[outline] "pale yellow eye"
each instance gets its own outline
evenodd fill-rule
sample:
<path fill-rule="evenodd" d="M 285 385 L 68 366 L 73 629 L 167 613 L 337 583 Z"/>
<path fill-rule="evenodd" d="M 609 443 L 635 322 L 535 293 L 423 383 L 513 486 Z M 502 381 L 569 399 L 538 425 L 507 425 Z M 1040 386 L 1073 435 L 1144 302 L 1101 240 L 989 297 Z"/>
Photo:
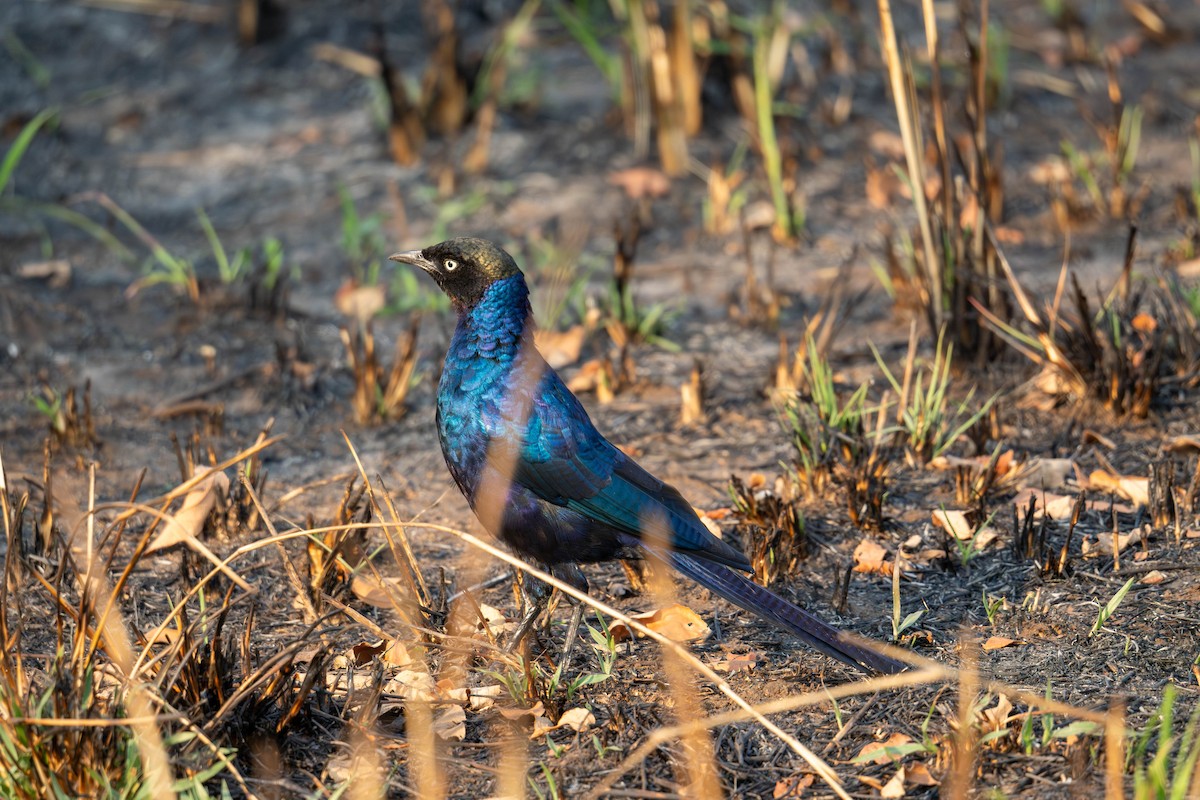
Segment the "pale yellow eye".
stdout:
<path fill-rule="evenodd" d="M 451 272 L 457 269 L 459 265 L 457 261 L 453 259 L 448 259 L 444 261 L 444 267 L 447 271 Z"/>

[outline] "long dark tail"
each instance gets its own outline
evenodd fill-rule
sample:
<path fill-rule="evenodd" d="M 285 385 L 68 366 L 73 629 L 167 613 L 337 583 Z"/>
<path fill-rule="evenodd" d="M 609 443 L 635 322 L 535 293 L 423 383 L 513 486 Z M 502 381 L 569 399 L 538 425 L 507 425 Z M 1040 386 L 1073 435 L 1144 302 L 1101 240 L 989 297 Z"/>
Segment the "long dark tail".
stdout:
<path fill-rule="evenodd" d="M 760 586 L 728 567 L 699 559 L 680 551 L 672 551 L 667 558 L 675 569 L 726 600 L 768 621 L 787 632 L 797 636 L 813 648 L 848 665 L 868 673 L 896 674 L 907 669 L 909 665 L 877 652 L 855 641 L 848 635 L 828 625 L 809 613 Z"/>

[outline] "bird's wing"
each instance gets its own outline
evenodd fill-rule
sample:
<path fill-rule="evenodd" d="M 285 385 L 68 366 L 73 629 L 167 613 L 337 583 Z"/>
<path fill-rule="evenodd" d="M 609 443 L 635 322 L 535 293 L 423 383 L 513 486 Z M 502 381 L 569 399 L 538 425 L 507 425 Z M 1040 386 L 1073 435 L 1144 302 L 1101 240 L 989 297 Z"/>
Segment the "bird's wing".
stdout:
<path fill-rule="evenodd" d="M 507 435 L 495 438 L 488 455 L 494 466 L 504 471 L 508 466 L 513 480 L 545 501 L 571 509 L 639 539 L 658 525 L 664 525 L 672 547 L 746 571 L 751 567 L 742 554 L 711 534 L 698 519 L 694 510 L 675 488 L 658 480 L 615 447 L 597 431 L 579 401 L 551 371 L 546 373 L 527 405 L 529 412 L 523 435 Z"/>

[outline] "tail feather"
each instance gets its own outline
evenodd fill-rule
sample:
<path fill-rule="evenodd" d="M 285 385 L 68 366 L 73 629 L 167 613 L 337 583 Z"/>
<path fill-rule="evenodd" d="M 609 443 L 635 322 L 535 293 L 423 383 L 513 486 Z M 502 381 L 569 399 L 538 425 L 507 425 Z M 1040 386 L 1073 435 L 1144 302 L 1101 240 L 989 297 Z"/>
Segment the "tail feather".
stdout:
<path fill-rule="evenodd" d="M 869 674 L 877 673 L 896 674 L 908 668 L 907 664 L 877 652 L 854 640 L 851 636 L 828 625 L 809 613 L 758 585 L 726 566 L 702 560 L 681 551 L 672 551 L 666 557 L 676 570 L 726 600 L 800 638 L 813 648 L 829 656 Z"/>

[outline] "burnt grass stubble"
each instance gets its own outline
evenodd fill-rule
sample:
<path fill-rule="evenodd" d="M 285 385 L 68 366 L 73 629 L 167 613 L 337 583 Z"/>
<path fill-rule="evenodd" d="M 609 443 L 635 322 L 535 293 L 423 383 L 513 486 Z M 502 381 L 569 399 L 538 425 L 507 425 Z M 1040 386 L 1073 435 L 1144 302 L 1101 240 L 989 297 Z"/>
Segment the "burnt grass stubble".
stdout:
<path fill-rule="evenodd" d="M 41 386 L 89 388 L 95 435 L 53 444 L 54 493 L 79 506 L 85 496 L 85 464 L 98 461 L 98 497 L 126 499 L 144 467 L 148 494 L 165 492 L 180 481 L 171 435 L 222 458 L 251 443 L 270 417 L 287 438 L 264 451 L 262 497 L 278 529 L 332 520 L 353 467 L 339 431 L 345 427 L 372 475 L 381 473 L 401 513 L 470 530 L 478 529 L 445 474 L 432 429 L 431 389 L 449 328 L 445 320 L 429 320 L 421 340 L 423 380 L 412 393 L 408 412 L 396 422 L 369 430 L 350 423 L 351 380 L 340 366 L 333 311 L 312 298 L 331 298 L 336 283 L 306 267 L 304 297 L 274 320 L 235 303 L 198 307 L 159 288 L 128 303 L 121 294 L 135 275 L 69 235 L 61 246 L 78 263 L 100 265 L 63 289 L 16 277 L 13 267 L 37 249 L 36 237 L 12 235 L 0 268 L 0 327 L 21 352 L 0 370 L 0 439 L 10 487 L 31 493 L 31 512 L 40 509 L 45 426 L 26 398 Z M 1065 521 L 1039 528 L 1036 558 L 1021 550 L 1008 491 L 996 490 L 983 500 L 1001 538 L 965 564 L 929 523 L 932 509 L 956 506 L 952 472 L 930 472 L 896 460 L 888 476 L 881 531 L 862 532 L 850 522 L 842 488 L 803 503 L 809 555 L 774 587 L 825 617 L 873 639 L 890 637 L 890 580 L 851 572 L 844 602 L 836 597 L 860 539 L 874 537 L 892 553 L 914 533 L 946 556 L 914 563 L 900 586 L 905 610 L 928 609 L 905 639 L 920 654 L 957 665 L 963 648 L 976 648 L 983 672 L 1084 708 L 1103 709 L 1113 695 L 1125 698 L 1131 726 L 1143 725 L 1168 681 L 1178 683 L 1187 711 L 1195 705 L 1196 681 L 1190 670 L 1198 646 L 1196 546 L 1161 527 L 1123 553 L 1119 575 L 1108 557 L 1082 558 L 1080 542 L 1113 527 L 1107 495 L 1093 490 L 1072 535 L 1064 574 L 1048 574 L 1035 562 L 1059 551 L 1069 535 Z M 585 397 L 601 428 L 701 507 L 724 506 L 729 475 L 774 474 L 790 454 L 775 411 L 763 395 L 775 355 L 775 332 L 732 324 L 708 302 L 692 302 L 670 334 L 685 350 L 680 356 L 637 346 L 638 381 L 605 407 Z M 1194 396 L 1172 393 L 1142 421 L 1113 418 L 1089 403 L 1044 411 L 1023 409 L 1016 389 L 1029 374 L 1014 356 L 990 370 L 963 364 L 955 384 L 979 383 L 980 398 L 996 391 L 1004 444 L 1021 456 L 1074 456 L 1085 474 L 1108 463 L 1124 474 L 1143 476 L 1168 458 L 1182 486 L 1192 478 L 1196 459 L 1162 453 L 1164 435 L 1195 432 Z M 292 666 L 298 687 L 307 671 L 373 635 L 344 616 L 312 630 L 275 550 L 263 549 L 238 564 L 259 593 L 233 606 L 223 625 L 232 686 L 272 655 L 307 640 Z M 568 794 L 584 790 L 654 728 L 673 721 L 656 647 L 622 644 L 613 679 L 586 690 L 602 746 L 623 748 L 599 762 L 588 733 L 557 759 L 536 741 L 530 747 L 531 776 L 544 761 Z M 275 731 L 287 703 L 237 710 L 217 731 L 219 743 L 235 746 L 243 774 L 256 775 L 268 742 L 282 755 L 282 783 L 253 787 L 262 797 L 307 790 L 348 736 L 347 710 L 318 688 L 300 714 Z M 679 598 L 715 623 L 713 637 L 692 647 L 704 661 L 761 650 L 758 666 L 729 676 L 735 689 L 754 703 L 855 679 L 853 673 L 682 584 Z M 948 737 L 955 710 L 954 687 L 930 686 L 841 702 L 843 720 L 861 712 L 845 733 L 828 706 L 786 714 L 779 720 L 832 763 L 848 761 L 866 744 L 899 731 L 920 742 L 927 715 L 933 739 Z M 1101 787 L 1098 738 L 1085 738 L 1025 756 L 1015 742 L 1000 740 L 980 750 L 976 786 L 1000 786 L 1009 796 L 1065 796 Z M 710 256 L 724 245 L 683 234 L 696 222 L 677 194 L 654 203 L 641 279 L 669 293 L 682 282 L 698 296 L 720 297 L 729 274 Z M 725 788 L 750 796 L 770 796 L 777 781 L 803 768 L 795 755 L 748 722 L 713 731 L 714 748 Z M 143 558 L 120 601 L 132 630 L 146 633 L 208 566 L 192 552 L 178 549 Z M 494 715 L 468 715 L 466 741 L 443 746 L 441 764 L 452 796 L 488 794 L 497 762 Z M 414 529 L 412 546 L 435 597 L 463 588 L 454 579 L 463 548 L 448 537 Z M 626 787 L 665 792 L 677 791 L 679 748 L 668 744 L 623 779 Z M 26 651 L 48 652 L 55 612 L 44 593 L 27 592 L 19 609 Z M 671 422 L 694 355 L 705 362 L 707 421 L 680 429 Z M 887 341 L 902 342 L 908 322 L 893 319 L 888 299 L 876 290 L 850 319 Z M 593 592 L 627 610 L 647 610 L 648 596 L 631 594 L 619 566 L 590 568 Z M 868 351 L 845 334 L 831 348 L 845 391 L 874 366 Z M 1097 611 L 1131 574 L 1164 572 L 1162 584 L 1134 586 L 1105 633 L 1088 636 Z M 373 731 L 394 767 L 393 794 L 412 790 L 402 724 Z M 221 554 L 264 535 L 262 523 L 253 531 L 235 526 L 207 543 Z M 1086 228 L 1074 246 L 1119 258 L 1119 239 Z M 524 126 L 519 133 L 561 154 L 561 126 Z M 796 329 L 819 295 L 796 294 L 780 325 Z M 895 767 L 865 764 L 838 768 L 854 791 L 856 774 L 887 780 Z M 512 590 L 504 584 L 478 592 L 479 599 L 515 614 Z M 336 206 L 286 208 L 279 219 L 337 218 Z M 112 561 L 119 573 L 144 522 L 135 520 Z M 216 33 L 173 30 L 182 47 L 199 48 Z M 388 631 L 389 617 L 342 593 L 341 598 Z M 1151 522 L 1145 511 L 1116 515 L 1122 533 Z M 992 628 L 980 600 L 984 594 L 1007 599 Z M 978 649 L 993 632 L 1025 643 L 989 652 Z M 554 635 L 541 637 L 532 654 L 544 663 L 555 658 Z M 699 689 L 707 711 L 726 710 L 728 702 L 703 684 Z M 470 222 L 477 231 L 496 229 L 500 210 L 494 207 Z M 52 545 L 32 568 L 53 572 L 63 549 Z M 219 355 L 213 372 L 196 353 L 197 343 L 213 344 Z M 164 215 L 156 229 L 165 238 L 189 217 Z M 1083 442 L 1086 427 L 1116 442 L 1115 450 Z M 591 140 L 594 150 L 615 155 L 610 131 Z M 293 541 L 285 549 L 295 565 L 305 565 L 304 547 Z M 314 264 L 331 255 L 327 245 L 309 241 Z M 325 482 L 276 508 L 290 489 Z M 922 757 L 939 777 L 948 764 L 930 754 Z M 832 223 L 813 202 L 813 227 Z M 188 141 L 178 129 L 162 131 L 182 147 Z M 67 138 L 55 146 L 82 160 Z M 102 183 L 111 174 L 98 167 L 87 174 Z M 1051 248 L 1029 248 L 1053 262 Z"/>

